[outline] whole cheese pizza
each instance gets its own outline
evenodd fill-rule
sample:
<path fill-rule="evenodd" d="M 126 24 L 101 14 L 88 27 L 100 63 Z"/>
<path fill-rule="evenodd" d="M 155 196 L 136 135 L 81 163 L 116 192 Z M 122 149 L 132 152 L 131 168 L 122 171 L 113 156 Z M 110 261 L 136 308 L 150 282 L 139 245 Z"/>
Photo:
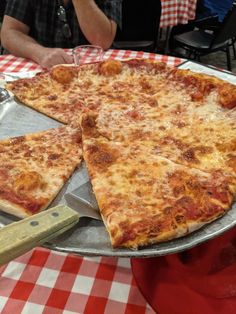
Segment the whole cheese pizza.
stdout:
<path fill-rule="evenodd" d="M 30 79 L 22 79 L 8 83 L 7 87 L 21 103 L 67 125 L 63 128 L 73 128 L 82 134 L 82 152 L 104 223 L 109 234 L 113 248 L 124 247 L 133 249 L 183 236 L 205 225 L 223 215 L 230 209 L 236 197 L 236 86 L 212 76 L 174 68 L 160 62 L 143 59 L 132 59 L 123 61 L 109 60 L 103 62 L 78 66 L 56 66 L 52 70 L 43 72 Z M 31 198 L 34 190 L 34 185 L 21 188 L 20 182 L 24 175 L 19 175 L 15 167 L 10 164 L 11 174 L 1 172 L 9 179 L 9 190 L 23 191 L 24 197 Z M 50 197 L 45 197 L 52 185 L 52 173 L 47 179 L 40 178 L 35 191 L 43 200 L 43 205 L 39 205 L 40 210 L 47 207 L 56 192 L 52 193 Z M 80 160 L 80 147 L 77 140 L 77 154 L 65 150 L 62 155 L 71 165 L 59 185 L 63 185 Z M 30 165 L 29 173 L 39 172 L 40 166 L 34 167 L 34 162 L 28 162 L 27 155 L 28 149 L 24 144 L 18 159 L 26 168 Z M 61 163 L 51 171 L 56 174 L 68 168 Z M 18 214 L 20 205 L 11 201 L 11 212 Z M 50 140 L 46 136 L 43 143 L 51 147 Z M 47 182 L 48 190 L 42 192 L 45 187 L 43 183 Z M 62 139 L 58 138 L 57 148 L 61 143 Z M 27 213 L 33 210 L 23 209 Z M 7 154 L 11 152 L 10 147 Z"/>

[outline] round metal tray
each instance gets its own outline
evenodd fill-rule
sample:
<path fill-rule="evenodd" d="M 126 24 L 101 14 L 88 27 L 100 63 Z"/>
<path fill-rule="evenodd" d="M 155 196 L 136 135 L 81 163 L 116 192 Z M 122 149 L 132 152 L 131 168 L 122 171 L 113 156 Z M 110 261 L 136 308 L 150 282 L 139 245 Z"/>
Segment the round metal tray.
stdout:
<path fill-rule="evenodd" d="M 150 246 L 134 251 L 126 249 L 120 249 L 114 250 L 111 246 L 108 234 L 103 223 L 89 218 L 81 218 L 78 224 L 71 230 L 56 238 L 52 241 L 44 244 L 44 247 L 54 250 L 81 255 L 98 256 L 135 257 L 151 257 L 169 254 L 179 252 L 190 248 L 196 245 L 215 237 L 228 230 L 236 225 L 236 202 L 231 209 L 224 216 L 196 231 L 188 235 L 171 241 Z M 0 132 L 0 139 L 48 129 L 61 124 L 27 107 L 22 105 L 12 99 L 0 106 L 0 121 L 1 125 Z M 65 204 L 64 194 L 72 191 L 80 185 L 85 183 L 88 179 L 86 168 L 83 166 L 76 170 L 71 178 L 64 187 L 51 205 L 52 206 L 59 204 Z M 0 227 L 17 220 L 18 219 L 1 212 L 0 213 Z"/>
<path fill-rule="evenodd" d="M 231 209 L 227 214 L 206 226 L 186 236 L 167 242 L 154 245 L 137 250 L 134 251 L 126 249 L 119 249 L 115 250 L 111 247 L 108 235 L 102 222 L 89 219 L 90 218 L 82 218 L 78 225 L 68 232 L 50 242 L 45 244 L 44 246 L 53 250 L 54 250 L 81 255 L 98 256 L 134 257 L 152 257 L 175 253 L 191 248 L 203 242 L 215 237 L 228 230 L 236 225 L 236 205 Z"/>
<path fill-rule="evenodd" d="M 102 221 L 99 221 L 83 217 L 75 227 L 49 242 L 44 244 L 43 246 L 50 249 L 63 252 L 71 253 L 84 256 L 102 256 L 125 257 L 152 257 L 176 253 L 193 247 L 203 242 L 215 237 L 232 228 L 236 225 L 236 203 L 223 217 L 222 217 L 213 222 L 190 234 L 174 240 L 146 247 L 138 250 L 118 249 L 112 249 L 108 234 Z M 3 226 L 17 220 L 16 218 L 0 212 L 0 226 Z"/>

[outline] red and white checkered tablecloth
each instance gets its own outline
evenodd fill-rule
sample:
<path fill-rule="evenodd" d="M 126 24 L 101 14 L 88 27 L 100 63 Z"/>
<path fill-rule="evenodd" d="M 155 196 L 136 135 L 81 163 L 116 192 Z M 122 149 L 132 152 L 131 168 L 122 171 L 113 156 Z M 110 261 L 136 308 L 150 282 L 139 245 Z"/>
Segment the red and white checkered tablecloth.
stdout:
<path fill-rule="evenodd" d="M 149 306 L 139 291 L 132 274 L 129 259 L 101 257 L 82 257 L 61 253 L 40 248 L 37 248 L 1 267 L 0 268 L 0 314 L 7 314 L 91 314 L 154 314 L 154 312 Z M 11 55 L 0 56 L 0 72 L 15 72 L 40 70 L 39 66 L 32 62 L 21 58 L 17 58 Z M 166 62 L 172 65 L 179 65 L 183 60 L 177 58 L 140 52 L 114 50 L 110 50 L 105 53 L 104 58 L 111 58 L 122 59 L 132 57 L 144 57 Z"/>
<path fill-rule="evenodd" d="M 99 314 L 118 314 L 127 313 L 154 314 L 154 311 L 150 308 L 138 289 L 135 282 L 130 269 L 130 263 L 128 259 L 123 259 L 99 257 L 95 258 L 81 257 L 59 253 L 48 250 L 38 248 L 11 262 L 4 267 L 0 268 L 0 314 L 68 314 L 81 313 L 90 314 L 94 313 Z"/>
<path fill-rule="evenodd" d="M 196 10 L 197 0 L 161 0 L 162 9 L 160 21 L 160 28 L 161 28 L 178 25 L 179 24 L 187 24 L 189 20 L 191 20 L 195 18 L 195 14 Z"/>
<path fill-rule="evenodd" d="M 110 49 L 104 53 L 103 59 L 107 59 L 111 58 L 120 60 L 128 58 L 147 58 L 159 61 L 165 62 L 171 65 L 177 65 L 181 63 L 182 59 L 174 57 L 169 56 L 143 52 L 139 51 L 121 50 L 116 50 Z M 30 71 L 41 70 L 41 67 L 35 63 L 25 59 L 16 57 L 12 55 L 0 55 L 0 72 L 21 72 Z"/>

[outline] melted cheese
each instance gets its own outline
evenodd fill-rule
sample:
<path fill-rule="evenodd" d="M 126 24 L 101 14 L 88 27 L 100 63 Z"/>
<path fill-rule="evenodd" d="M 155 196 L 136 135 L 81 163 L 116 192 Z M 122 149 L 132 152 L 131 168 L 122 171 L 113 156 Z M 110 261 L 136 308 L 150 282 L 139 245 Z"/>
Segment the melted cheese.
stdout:
<path fill-rule="evenodd" d="M 56 195 L 79 163 L 82 155 L 79 130 L 67 126 L 24 136 L 0 141 L 0 198 L 0 208 L 9 212 L 13 212 L 22 218 L 27 215 L 46 208 Z M 9 202 L 7 209 L 3 204 Z M 8 180 L 4 180 L 7 176 Z M 17 206 L 18 210 L 14 210 Z M 6 169 L 2 172 L 1 169 Z"/>
<path fill-rule="evenodd" d="M 130 143 L 123 141 L 111 141 L 100 135 L 95 137 L 91 136 L 94 132 L 84 132 L 84 156 L 91 178 L 94 191 L 105 223 L 110 235 L 113 247 L 118 247 L 122 246 L 132 248 L 170 239 L 182 235 L 198 228 L 204 223 L 208 222 L 223 214 L 228 207 L 228 202 L 232 202 L 232 196 L 227 185 L 227 179 L 223 176 L 216 177 L 210 173 L 176 163 L 165 157 L 155 153 L 151 148 L 153 148 L 153 142 L 134 141 Z M 94 158 L 94 151 L 101 152 L 106 142 L 106 153 L 112 155 L 116 150 L 116 159 L 111 159 L 101 168 L 96 155 Z M 93 150 L 89 149 L 92 145 Z"/>

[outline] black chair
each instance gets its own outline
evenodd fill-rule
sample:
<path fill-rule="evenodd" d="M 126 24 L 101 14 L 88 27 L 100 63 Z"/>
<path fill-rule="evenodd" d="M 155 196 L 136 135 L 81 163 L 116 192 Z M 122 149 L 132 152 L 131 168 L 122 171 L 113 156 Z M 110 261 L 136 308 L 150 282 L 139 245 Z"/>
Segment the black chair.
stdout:
<path fill-rule="evenodd" d="M 236 5 L 234 4 L 232 8 L 228 13 L 221 25 L 216 30 L 208 31 L 202 27 L 197 30 L 190 31 L 179 35 L 174 36 L 175 44 L 180 47 L 185 49 L 187 53 L 187 57 L 196 60 L 200 61 L 200 57 L 217 51 L 222 50 L 226 52 L 227 62 L 227 67 L 230 72 L 232 70 L 231 66 L 230 47 L 234 41 L 234 39 L 236 36 Z"/>
<path fill-rule="evenodd" d="M 130 0 L 123 0 L 122 5 L 122 30 L 118 29 L 117 34 L 115 40 L 113 44 L 113 48 L 118 49 L 138 50 L 147 51 L 155 51 L 157 42 L 159 27 L 161 12 L 161 0 L 138 0 L 134 1 Z"/>

